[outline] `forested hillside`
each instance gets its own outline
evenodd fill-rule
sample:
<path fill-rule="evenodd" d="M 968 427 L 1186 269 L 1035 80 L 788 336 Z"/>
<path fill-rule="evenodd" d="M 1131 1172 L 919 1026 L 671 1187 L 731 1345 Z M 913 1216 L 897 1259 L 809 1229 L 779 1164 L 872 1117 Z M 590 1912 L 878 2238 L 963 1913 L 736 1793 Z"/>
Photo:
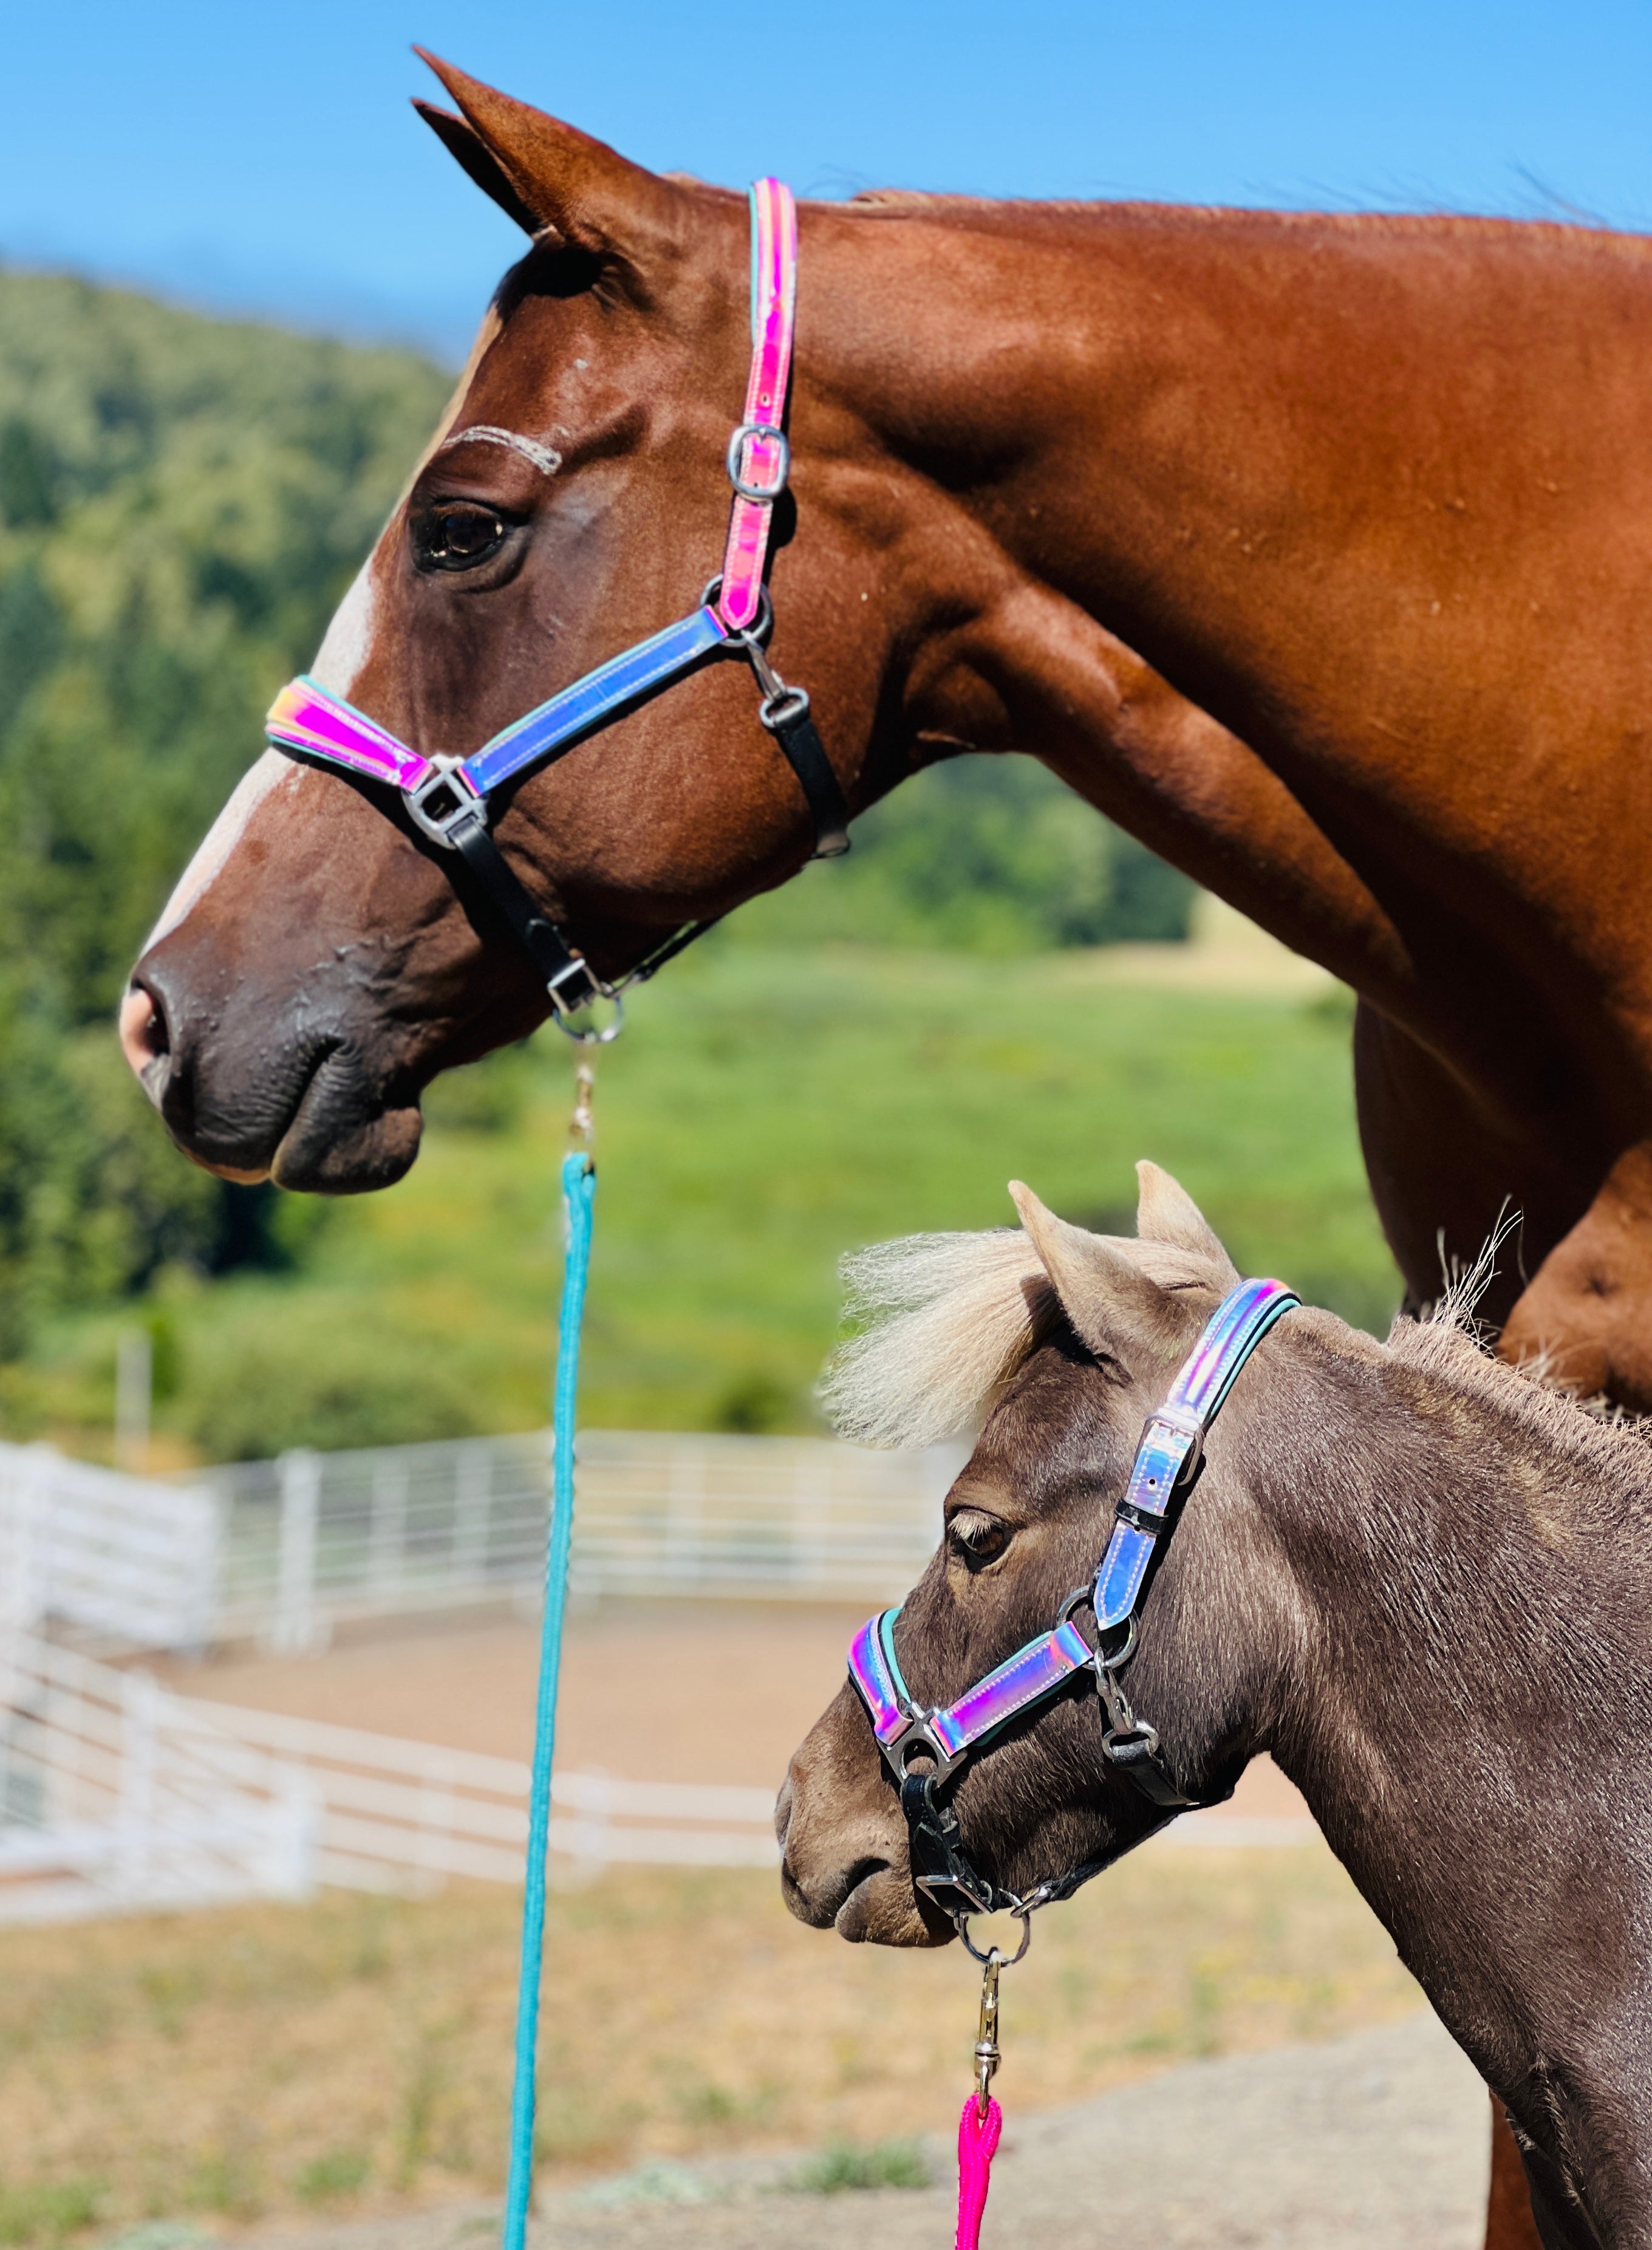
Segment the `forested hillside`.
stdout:
<path fill-rule="evenodd" d="M 410 353 L 357 350 L 251 325 L 211 321 L 63 277 L 0 273 L 0 1353 L 15 1356 L 52 1311 L 137 1287 L 163 1259 L 217 1265 L 233 1248 L 227 1197 L 172 1153 L 114 1054 L 108 1030 L 128 965 L 173 876 L 259 743 L 259 720 L 273 687 L 312 655 L 327 616 L 376 530 L 448 388 L 438 371 Z"/>
<path fill-rule="evenodd" d="M 332 608 L 365 553 L 447 393 L 443 372 L 410 352 L 363 349 L 196 315 L 64 277 L 0 272 L 0 1420 L 10 1432 L 31 1425 L 26 1359 L 54 1321 L 140 1295 L 160 1272 L 219 1274 L 237 1265 L 290 1263 L 316 1208 L 265 1191 L 227 1190 L 177 1158 L 119 1061 L 109 1029 L 127 968 L 171 881 L 260 742 L 260 720 L 276 686 L 310 660 Z M 924 776 L 857 825 L 855 852 L 740 915 L 716 944 L 795 944 L 826 938 L 1010 951 L 1184 935 L 1191 887 L 1028 761 L 970 759 Z"/>

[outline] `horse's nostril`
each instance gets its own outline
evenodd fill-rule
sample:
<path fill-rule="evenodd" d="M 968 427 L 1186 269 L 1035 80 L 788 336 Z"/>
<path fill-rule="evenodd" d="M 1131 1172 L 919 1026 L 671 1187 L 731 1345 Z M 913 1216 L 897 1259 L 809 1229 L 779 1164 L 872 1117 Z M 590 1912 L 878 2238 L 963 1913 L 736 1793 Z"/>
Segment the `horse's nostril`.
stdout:
<path fill-rule="evenodd" d="M 155 1062 L 169 1055 L 171 1047 L 167 1020 L 161 1004 L 148 990 L 136 984 L 128 989 L 121 1005 L 119 1018 L 119 1034 L 122 1049 L 130 1067 L 141 1078 Z"/>

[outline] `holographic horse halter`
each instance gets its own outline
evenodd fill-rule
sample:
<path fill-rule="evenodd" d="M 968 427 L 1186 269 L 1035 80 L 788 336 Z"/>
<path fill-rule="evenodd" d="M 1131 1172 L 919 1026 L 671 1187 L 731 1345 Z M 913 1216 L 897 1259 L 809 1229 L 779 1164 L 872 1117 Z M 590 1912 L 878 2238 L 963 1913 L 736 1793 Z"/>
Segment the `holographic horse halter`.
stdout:
<path fill-rule="evenodd" d="M 893 1645 L 898 1607 L 870 1620 L 850 1646 L 848 1669 L 896 1782 L 908 1824 L 914 1882 L 953 1915 L 966 1939 L 968 1916 L 1007 1908 L 1024 1919 L 1036 1908 L 1067 1897 L 1105 1863 L 1088 1864 L 1041 1882 L 1024 1897 L 1002 1890 L 976 1869 L 964 1850 L 956 1812 L 938 1794 L 971 1756 L 1010 1722 L 1050 1700 L 1086 1674 L 1094 1677 L 1107 1721 L 1103 1750 L 1167 1820 L 1180 1811 L 1221 1799 L 1182 1795 L 1161 1759 L 1157 1730 L 1132 1711 L 1117 1677 L 1135 1650 L 1138 1623 L 1155 1563 L 1201 1466 L 1203 1438 L 1249 1357 L 1274 1323 L 1300 1300 L 1278 1280 L 1243 1281 L 1224 1300 L 1176 1377 L 1165 1403 L 1148 1416 L 1094 1581 L 1067 1598 L 1050 1633 L 1029 1643 L 944 1708 L 917 1704 L 904 1681 Z M 1084 1607 L 1094 1615 L 1095 1646 L 1073 1620 Z M 910 1762 L 920 1757 L 931 1770 L 914 1774 Z"/>
<path fill-rule="evenodd" d="M 751 188 L 753 355 L 743 420 L 731 435 L 726 462 L 734 493 L 723 567 L 691 614 L 583 676 L 463 758 L 416 751 L 306 674 L 280 691 L 265 722 L 269 741 L 291 754 L 398 790 L 409 818 L 437 845 L 459 852 L 544 977 L 558 1024 L 600 997 L 616 1001 L 623 988 L 648 977 L 711 924 L 687 923 L 615 984 L 601 979 L 561 928 L 544 914 L 507 864 L 490 831 L 492 797 L 720 655 L 748 660 L 762 695 L 758 715 L 791 763 L 814 818 L 816 858 L 836 857 L 849 849 L 847 805 L 811 719 L 807 692 L 782 681 L 764 653 L 773 617 L 765 580 L 774 505 L 788 486 L 790 455 L 784 426 L 795 326 L 798 242 L 795 199 L 782 183 L 766 177 Z"/>

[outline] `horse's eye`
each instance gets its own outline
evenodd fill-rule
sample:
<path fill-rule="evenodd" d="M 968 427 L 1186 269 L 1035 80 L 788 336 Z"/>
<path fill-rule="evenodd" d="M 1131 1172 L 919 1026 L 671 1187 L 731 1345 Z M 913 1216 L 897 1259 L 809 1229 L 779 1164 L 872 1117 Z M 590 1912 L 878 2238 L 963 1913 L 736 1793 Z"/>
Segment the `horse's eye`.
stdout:
<path fill-rule="evenodd" d="M 420 518 L 415 526 L 415 542 L 418 562 L 422 568 L 452 570 L 470 569 L 486 561 L 497 551 L 506 535 L 507 524 L 495 510 L 474 502 L 453 501 L 437 505 Z"/>
<path fill-rule="evenodd" d="M 948 1524 L 948 1536 L 963 1558 L 971 1565 L 981 1565 L 998 1558 L 1009 1542 L 1009 1527 L 1002 1521 L 982 1511 L 966 1508 L 954 1515 Z"/>

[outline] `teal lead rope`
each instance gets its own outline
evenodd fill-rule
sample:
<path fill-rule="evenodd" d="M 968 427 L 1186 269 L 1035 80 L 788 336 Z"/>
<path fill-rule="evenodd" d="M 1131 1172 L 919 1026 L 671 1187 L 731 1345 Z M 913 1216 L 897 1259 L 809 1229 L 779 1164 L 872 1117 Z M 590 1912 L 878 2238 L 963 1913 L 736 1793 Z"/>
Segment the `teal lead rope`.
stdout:
<path fill-rule="evenodd" d="M 502 2237 L 503 2250 L 524 2250 L 533 2181 L 537 2039 L 543 1951 L 551 1790 L 560 1660 L 572 1535 L 575 1413 L 581 1329 L 591 1245 L 595 1169 L 589 1153 L 578 1149 L 565 1157 L 561 1176 L 568 1232 L 554 1405 L 552 1501 L 531 1787 L 508 2171 Z"/>

